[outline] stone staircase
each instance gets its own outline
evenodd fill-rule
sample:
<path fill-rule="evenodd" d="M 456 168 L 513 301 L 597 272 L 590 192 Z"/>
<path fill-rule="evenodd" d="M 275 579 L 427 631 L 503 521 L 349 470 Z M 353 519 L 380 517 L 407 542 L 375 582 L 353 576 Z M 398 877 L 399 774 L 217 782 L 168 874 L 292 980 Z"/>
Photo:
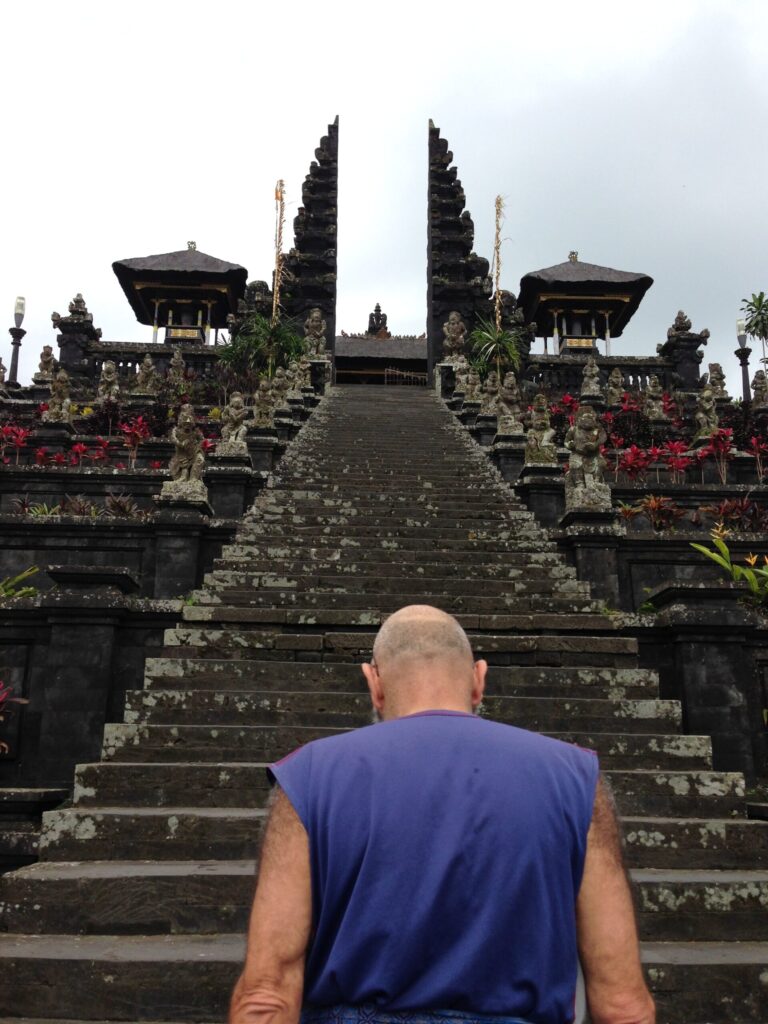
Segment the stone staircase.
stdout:
<path fill-rule="evenodd" d="M 124 722 L 105 729 L 102 762 L 78 767 L 72 807 L 45 814 L 39 863 L 0 878 L 0 1020 L 10 1022 L 95 1021 L 222 1022 L 230 990 L 241 964 L 256 852 L 267 790 L 263 765 L 312 738 L 368 723 L 369 705 L 358 663 L 368 658 L 381 617 L 408 602 L 429 602 L 455 614 L 469 632 L 474 651 L 492 664 L 482 713 L 596 749 L 617 796 L 625 827 L 627 857 L 635 880 L 646 967 L 662 1024 L 768 1022 L 768 823 L 745 819 L 742 776 L 712 771 L 709 738 L 680 734 L 680 706 L 658 698 L 657 678 L 638 667 L 635 641 L 621 637 L 544 533 L 495 473 L 484 454 L 433 395 L 419 390 L 347 387 L 327 395 L 301 433 L 177 627 L 168 633 L 162 657 L 147 660 L 144 690 L 128 693 Z"/>

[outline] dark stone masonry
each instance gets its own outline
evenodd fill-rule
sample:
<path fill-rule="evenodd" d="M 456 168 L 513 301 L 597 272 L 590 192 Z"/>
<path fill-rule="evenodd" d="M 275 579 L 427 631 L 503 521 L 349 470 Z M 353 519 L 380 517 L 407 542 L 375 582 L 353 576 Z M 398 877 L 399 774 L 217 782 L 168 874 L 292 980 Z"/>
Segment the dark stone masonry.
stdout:
<path fill-rule="evenodd" d="M 0 679 L 24 704 L 0 703 L 0 1020 L 22 1024 L 221 1022 L 241 960 L 267 789 L 264 766 L 305 741 L 371 721 L 361 669 L 382 619 L 408 602 L 432 603 L 455 615 L 491 668 L 481 714 L 595 749 L 616 797 L 636 897 L 645 968 L 662 1024 L 755 1024 L 768 1020 L 768 804 L 765 799 L 768 709 L 768 619 L 765 602 L 691 546 L 721 544 L 740 568 L 762 566 L 768 532 L 768 386 L 756 376 L 750 403 L 733 403 L 717 363 L 700 372 L 708 336 L 680 311 L 654 355 L 617 356 L 609 350 L 650 284 L 650 277 L 580 262 L 578 256 L 524 278 L 520 306 L 505 292 L 503 327 L 518 339 L 519 366 L 479 363 L 470 332 L 494 310 L 488 262 L 473 252 L 473 229 L 451 154 L 435 126 L 429 128 L 428 308 L 425 337 L 400 337 L 377 302 L 365 333 L 335 338 L 338 118 L 323 138 L 307 177 L 287 267 L 283 311 L 304 328 L 305 342 L 254 373 L 227 368 L 215 335 L 226 324 L 232 336 L 273 309 L 270 286 L 195 248 L 118 262 L 126 294 L 153 341 L 106 342 L 81 294 L 53 321 L 57 336 L 30 384 L 0 384 L 0 577 L 5 591 L 33 585 L 35 593 L 0 596 Z M 531 351 L 534 332 L 549 339 L 547 353 Z M 17 352 L 23 333 L 19 321 L 10 333 Z"/>

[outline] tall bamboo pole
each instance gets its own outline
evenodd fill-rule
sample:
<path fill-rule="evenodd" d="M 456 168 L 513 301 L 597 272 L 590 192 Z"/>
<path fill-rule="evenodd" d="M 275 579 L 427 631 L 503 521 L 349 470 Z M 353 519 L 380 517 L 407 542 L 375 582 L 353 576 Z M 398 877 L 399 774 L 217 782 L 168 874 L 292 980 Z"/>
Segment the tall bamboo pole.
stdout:
<path fill-rule="evenodd" d="M 279 319 L 280 297 L 283 269 L 283 232 L 285 217 L 285 188 L 283 179 L 279 179 L 275 188 L 276 215 L 275 238 L 275 264 L 273 290 L 273 300 L 271 322 L 271 326 L 275 326 Z"/>

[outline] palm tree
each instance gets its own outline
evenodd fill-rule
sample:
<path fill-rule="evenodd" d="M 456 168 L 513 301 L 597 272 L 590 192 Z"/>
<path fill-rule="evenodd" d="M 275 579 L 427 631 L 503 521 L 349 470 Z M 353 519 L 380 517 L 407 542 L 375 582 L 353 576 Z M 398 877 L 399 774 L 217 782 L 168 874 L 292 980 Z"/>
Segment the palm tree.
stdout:
<path fill-rule="evenodd" d="M 486 366 L 490 363 L 495 363 L 497 375 L 501 382 L 502 377 L 501 370 L 502 365 L 509 365 L 517 370 L 520 364 L 521 358 L 518 345 L 518 332 L 504 329 L 490 319 L 480 319 L 478 327 L 471 332 L 468 339 L 473 353 L 478 357 L 482 364 Z"/>
<path fill-rule="evenodd" d="M 768 298 L 762 290 L 759 294 L 753 293 L 750 300 L 743 299 L 741 311 L 745 313 L 745 331 L 748 335 L 761 339 L 763 354 L 763 362 L 765 358 L 765 344 L 768 339 Z"/>

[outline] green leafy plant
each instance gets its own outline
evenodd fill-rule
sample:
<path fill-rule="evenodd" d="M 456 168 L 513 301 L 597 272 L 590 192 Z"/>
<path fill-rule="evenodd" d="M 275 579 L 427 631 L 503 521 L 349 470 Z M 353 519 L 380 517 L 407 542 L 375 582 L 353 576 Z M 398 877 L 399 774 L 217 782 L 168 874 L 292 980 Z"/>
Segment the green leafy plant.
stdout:
<path fill-rule="evenodd" d="M 29 504 L 28 514 L 34 517 L 41 518 L 57 516 L 62 514 L 61 504 L 49 505 L 43 502 Z"/>
<path fill-rule="evenodd" d="M 736 583 L 745 583 L 747 587 L 747 597 L 752 603 L 765 606 L 768 602 L 768 556 L 764 556 L 765 566 L 761 568 L 755 567 L 759 556 L 751 554 L 745 559 L 748 565 L 742 566 L 733 562 L 729 548 L 723 536 L 724 530 L 715 528 L 711 535 L 713 549 L 692 542 L 691 546 L 716 564 Z"/>
<path fill-rule="evenodd" d="M 252 381 L 254 375 L 265 373 L 271 379 L 279 366 L 287 367 L 291 360 L 300 358 L 305 349 L 304 338 L 298 333 L 297 324 L 290 320 L 272 322 L 261 314 L 254 312 L 248 315 L 230 341 L 219 349 L 220 362 L 239 377 Z"/>
<path fill-rule="evenodd" d="M 30 597 L 36 595 L 38 589 L 30 585 L 22 586 L 23 582 L 39 571 L 39 567 L 32 566 L 13 577 L 6 577 L 0 580 L 0 602 L 16 598 Z"/>
<path fill-rule="evenodd" d="M 502 367 L 510 367 L 517 371 L 521 360 L 517 332 L 505 329 L 498 325 L 492 320 L 481 319 L 478 326 L 469 335 L 469 343 L 472 353 L 481 364 L 486 367 L 490 364 L 494 365 L 500 381 L 502 377 Z"/>
<path fill-rule="evenodd" d="M 762 291 L 758 294 L 753 293 L 750 300 L 743 299 L 741 309 L 745 314 L 745 331 L 748 335 L 760 339 L 764 348 L 765 344 L 768 339 L 768 296 Z"/>

